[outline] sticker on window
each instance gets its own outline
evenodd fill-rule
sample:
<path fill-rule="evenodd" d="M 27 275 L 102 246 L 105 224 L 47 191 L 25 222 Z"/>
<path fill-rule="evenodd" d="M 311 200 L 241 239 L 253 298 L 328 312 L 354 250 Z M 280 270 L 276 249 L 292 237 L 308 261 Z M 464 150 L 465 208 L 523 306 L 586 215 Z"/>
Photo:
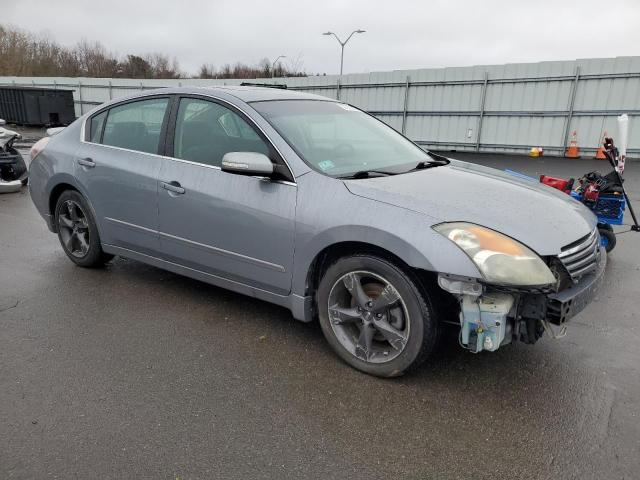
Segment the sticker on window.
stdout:
<path fill-rule="evenodd" d="M 324 171 L 328 170 L 336 166 L 335 165 L 331 160 L 325 160 L 318 163 L 319 168 Z"/>
<path fill-rule="evenodd" d="M 337 105 L 343 109 L 349 111 L 358 111 L 357 109 L 347 104 L 338 103 Z"/>

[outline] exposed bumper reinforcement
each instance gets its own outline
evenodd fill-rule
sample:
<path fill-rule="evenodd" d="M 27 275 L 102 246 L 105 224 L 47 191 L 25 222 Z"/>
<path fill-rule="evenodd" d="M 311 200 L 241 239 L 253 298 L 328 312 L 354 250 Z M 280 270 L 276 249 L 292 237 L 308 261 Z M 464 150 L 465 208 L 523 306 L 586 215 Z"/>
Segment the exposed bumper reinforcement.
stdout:
<path fill-rule="evenodd" d="M 607 262 L 607 257 L 604 248 L 601 248 L 601 259 L 596 270 L 582 277 L 578 283 L 560 292 L 547 295 L 547 320 L 552 323 L 557 325 L 561 325 L 571 319 L 580 312 L 592 301 L 599 289 L 604 279 L 604 274 Z"/>

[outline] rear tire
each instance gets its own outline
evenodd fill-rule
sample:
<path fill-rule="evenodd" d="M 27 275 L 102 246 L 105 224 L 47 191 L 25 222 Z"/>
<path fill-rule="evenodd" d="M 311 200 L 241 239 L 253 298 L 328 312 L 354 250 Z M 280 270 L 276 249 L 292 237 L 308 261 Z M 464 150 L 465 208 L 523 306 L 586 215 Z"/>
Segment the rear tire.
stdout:
<path fill-rule="evenodd" d="M 78 192 L 74 190 L 67 190 L 62 193 L 56 202 L 55 213 L 55 222 L 60 242 L 66 255 L 78 266 L 90 268 L 102 266 L 114 257 L 110 254 L 106 254 L 102 249 L 96 222 L 85 198 Z"/>
<path fill-rule="evenodd" d="M 380 377 L 395 377 L 419 366 L 436 348 L 440 328 L 429 297 L 421 288 L 418 280 L 387 259 L 367 254 L 357 254 L 341 258 L 328 267 L 320 282 L 316 297 L 321 328 L 328 342 L 334 350 L 346 363 L 363 372 Z"/>

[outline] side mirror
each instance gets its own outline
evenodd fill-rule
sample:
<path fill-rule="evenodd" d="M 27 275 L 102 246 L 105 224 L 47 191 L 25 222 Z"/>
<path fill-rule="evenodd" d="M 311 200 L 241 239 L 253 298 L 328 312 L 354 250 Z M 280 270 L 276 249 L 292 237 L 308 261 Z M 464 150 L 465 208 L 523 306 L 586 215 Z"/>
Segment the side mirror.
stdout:
<path fill-rule="evenodd" d="M 273 164 L 269 158 L 264 154 L 253 152 L 229 152 L 223 156 L 221 169 L 226 172 L 244 175 L 255 175 L 268 177 L 272 175 L 274 170 Z"/>

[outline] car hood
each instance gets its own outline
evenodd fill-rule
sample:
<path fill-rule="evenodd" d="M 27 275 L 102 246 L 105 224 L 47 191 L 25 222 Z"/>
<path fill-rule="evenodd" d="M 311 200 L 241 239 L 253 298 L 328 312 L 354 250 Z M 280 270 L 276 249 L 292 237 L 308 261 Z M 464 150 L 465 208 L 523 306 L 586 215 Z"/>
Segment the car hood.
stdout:
<path fill-rule="evenodd" d="M 562 192 L 534 181 L 519 178 L 498 170 L 452 159 L 450 164 L 399 175 L 356 180 L 346 180 L 345 184 L 352 194 L 422 213 L 430 218 L 431 225 L 444 222 L 465 221 L 488 227 L 516 239 L 541 255 L 556 255 L 565 246 L 591 233 L 597 222 L 593 213 L 579 202 Z"/>

